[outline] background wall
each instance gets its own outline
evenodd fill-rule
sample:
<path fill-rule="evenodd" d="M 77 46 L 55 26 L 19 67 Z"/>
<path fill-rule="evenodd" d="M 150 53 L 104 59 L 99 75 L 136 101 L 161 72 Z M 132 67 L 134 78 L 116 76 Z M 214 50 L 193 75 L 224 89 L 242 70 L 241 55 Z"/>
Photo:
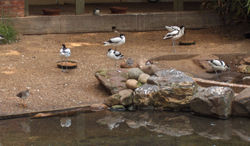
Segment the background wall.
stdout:
<path fill-rule="evenodd" d="M 75 3 L 75 0 L 29 0 L 29 4 L 32 5 L 41 5 L 56 4 L 57 2 L 61 4 L 66 3 Z M 119 4 L 120 0 L 86 0 L 85 0 L 86 3 L 103 3 L 118 2 Z M 147 0 L 121 0 L 123 2 L 147 2 Z M 160 2 L 170 2 L 174 0 L 172 0 L 160 0 Z M 183 0 L 186 1 L 203 1 L 201 0 Z"/>
<path fill-rule="evenodd" d="M 10 17 L 23 17 L 24 15 L 24 0 L 0 0 L 0 15 L 2 15 Z"/>

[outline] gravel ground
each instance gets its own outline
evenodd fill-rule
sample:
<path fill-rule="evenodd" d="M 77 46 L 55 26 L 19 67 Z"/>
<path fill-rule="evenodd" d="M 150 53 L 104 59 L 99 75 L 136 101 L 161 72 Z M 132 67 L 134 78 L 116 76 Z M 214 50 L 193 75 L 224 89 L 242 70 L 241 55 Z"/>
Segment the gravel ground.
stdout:
<path fill-rule="evenodd" d="M 1 45 L 0 58 L 0 80 L 0 115 L 7 115 L 58 109 L 83 106 L 102 102 L 108 95 L 105 91 L 99 84 L 94 75 L 95 72 L 100 69 L 115 69 L 115 62 L 107 58 L 106 54 L 108 47 L 103 47 L 102 42 L 118 34 L 112 33 L 82 33 L 80 34 L 60 34 L 38 35 L 30 35 L 20 36 L 20 41 L 13 44 Z M 206 29 L 204 30 L 187 30 L 185 35 L 181 40 L 195 40 L 197 45 L 189 46 L 176 46 L 177 54 L 214 54 L 237 53 L 249 53 L 250 45 L 250 41 L 246 39 L 232 39 L 220 34 L 217 30 Z M 127 36 L 126 44 L 118 48 L 126 57 L 131 57 L 138 61 L 168 55 L 174 54 L 170 40 L 161 40 L 167 31 L 153 31 L 151 32 L 122 32 Z M 204 72 L 189 59 L 185 59 L 179 60 L 177 56 L 177 59 L 154 62 L 161 67 L 174 67 L 180 70 L 195 74 L 199 74 Z M 56 62 L 61 60 L 59 53 L 60 48 L 62 43 L 71 48 L 72 54 L 70 60 L 78 61 L 78 68 L 65 73 L 56 67 Z M 27 89 L 25 88 L 30 86 L 31 96 L 24 101 L 27 105 L 27 109 L 20 106 L 21 100 L 15 96 L 18 92 Z"/>

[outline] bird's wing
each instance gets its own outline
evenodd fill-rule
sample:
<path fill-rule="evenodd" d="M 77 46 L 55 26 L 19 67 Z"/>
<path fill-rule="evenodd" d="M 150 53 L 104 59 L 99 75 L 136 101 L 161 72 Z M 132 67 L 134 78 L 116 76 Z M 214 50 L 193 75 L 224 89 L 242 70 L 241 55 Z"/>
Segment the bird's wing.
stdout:
<path fill-rule="evenodd" d="M 65 49 L 67 50 L 64 50 L 65 53 L 70 54 L 71 52 L 69 48 Z"/>
<path fill-rule="evenodd" d="M 171 32 L 176 30 L 180 30 L 181 29 L 177 26 L 165 26 L 166 29 Z"/>
<path fill-rule="evenodd" d="M 116 38 L 112 38 L 108 41 L 112 43 L 117 43 L 121 41 L 123 39 L 119 37 L 114 37 Z"/>
<path fill-rule="evenodd" d="M 180 32 L 177 30 L 175 30 L 166 34 L 165 38 L 171 38 L 178 34 Z"/>
<path fill-rule="evenodd" d="M 211 63 L 215 65 L 215 66 L 219 66 L 223 65 L 224 67 L 225 63 L 223 61 L 217 60 L 211 60 Z"/>
<path fill-rule="evenodd" d="M 115 56 L 120 56 L 122 54 L 118 51 L 114 51 Z"/>
<path fill-rule="evenodd" d="M 61 54 L 64 53 L 63 48 L 61 48 L 60 51 Z"/>

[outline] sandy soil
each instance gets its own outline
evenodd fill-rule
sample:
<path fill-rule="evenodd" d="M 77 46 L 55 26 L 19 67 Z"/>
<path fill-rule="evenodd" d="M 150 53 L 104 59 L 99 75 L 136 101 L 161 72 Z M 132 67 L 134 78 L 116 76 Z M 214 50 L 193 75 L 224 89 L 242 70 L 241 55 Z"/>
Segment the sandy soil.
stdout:
<path fill-rule="evenodd" d="M 82 34 L 60 34 L 38 35 L 30 35 L 20 36 L 20 41 L 14 44 L 0 45 L 0 80 L 0 115 L 17 114 L 19 113 L 58 109 L 82 106 L 97 103 L 101 103 L 108 95 L 99 84 L 94 75 L 97 70 L 106 68 L 115 69 L 115 62 L 107 58 L 106 54 L 108 47 L 103 47 L 102 42 L 118 34 L 113 33 L 86 33 Z M 207 30 L 187 30 L 185 35 L 181 40 L 195 40 L 197 45 L 189 46 L 175 46 L 177 54 L 217 54 L 240 53 L 245 54 L 250 52 L 250 41 L 246 39 L 231 39 L 217 33 L 217 31 L 205 29 Z M 152 32 L 123 32 L 126 36 L 127 40 L 126 44 L 118 48 L 126 57 L 131 57 L 138 61 L 146 59 L 155 58 L 162 56 L 174 54 L 170 40 L 161 40 L 167 31 L 154 31 Z M 155 61 L 155 64 L 161 67 L 174 67 L 183 71 L 195 74 L 199 74 L 203 71 L 192 62 L 190 58 L 180 60 L 177 58 L 171 60 Z M 71 48 L 72 54 L 70 60 L 78 61 L 78 68 L 65 73 L 56 67 L 56 62 L 61 60 L 59 52 L 62 42 Z M 26 87 L 31 87 L 31 96 L 25 102 L 28 107 L 24 108 L 20 106 L 21 100 L 15 96 L 18 92 L 26 89 Z"/>

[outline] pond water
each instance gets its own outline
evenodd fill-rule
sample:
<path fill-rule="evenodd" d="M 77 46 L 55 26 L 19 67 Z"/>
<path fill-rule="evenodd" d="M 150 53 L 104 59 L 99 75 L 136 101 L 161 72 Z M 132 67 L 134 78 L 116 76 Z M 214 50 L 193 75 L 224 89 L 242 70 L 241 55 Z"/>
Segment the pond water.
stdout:
<path fill-rule="evenodd" d="M 237 146 L 250 145 L 250 128 L 249 119 L 245 118 L 234 118 L 227 120 L 221 120 L 195 116 L 185 113 L 161 112 L 150 111 L 124 112 L 120 112 L 100 111 L 102 112 L 84 113 L 69 117 L 56 117 L 36 119 L 24 118 L 5 120 L 0 120 L 0 146 L 17 146 L 21 145 L 26 146 L 38 146 L 42 145 L 49 146 L 91 145 L 105 145 L 109 146 L 114 145 L 145 145 L 155 146 L 159 145 L 182 146 L 204 146 L 237 145 Z"/>

